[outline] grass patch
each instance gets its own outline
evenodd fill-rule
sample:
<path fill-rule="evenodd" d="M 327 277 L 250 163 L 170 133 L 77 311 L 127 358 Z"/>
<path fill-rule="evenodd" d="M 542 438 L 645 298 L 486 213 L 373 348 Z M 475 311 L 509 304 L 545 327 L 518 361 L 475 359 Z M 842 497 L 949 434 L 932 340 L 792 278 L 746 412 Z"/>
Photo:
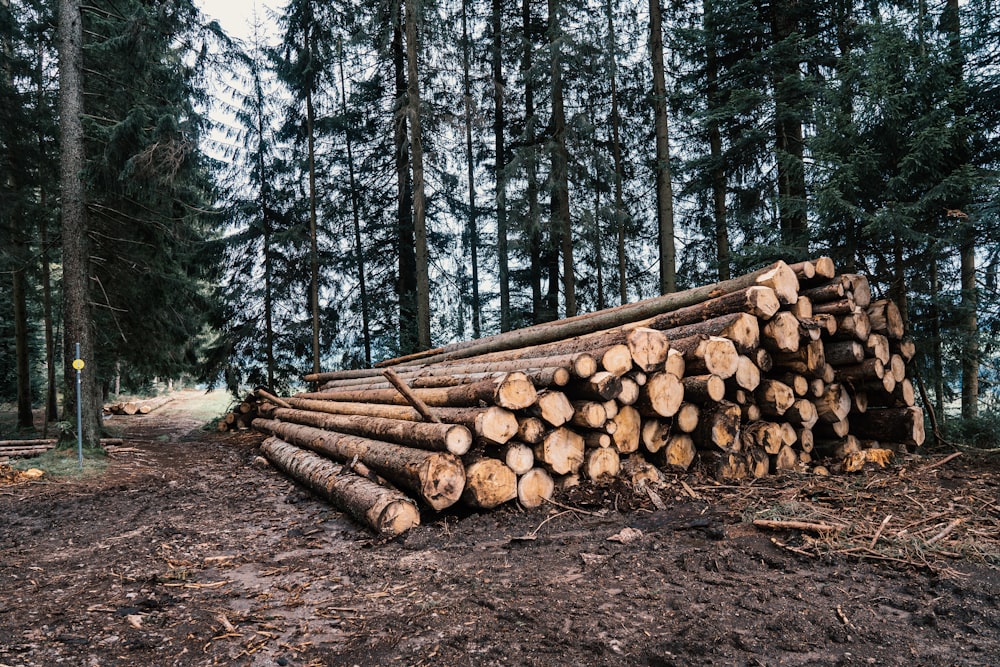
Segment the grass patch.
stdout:
<path fill-rule="evenodd" d="M 75 446 L 60 446 L 36 457 L 12 460 L 10 464 L 14 469 L 25 470 L 33 468 L 41 469 L 48 475 L 53 477 L 84 478 L 96 477 L 104 473 L 108 465 L 107 453 L 102 449 L 83 448 L 83 469 L 79 467 L 78 453 Z"/>

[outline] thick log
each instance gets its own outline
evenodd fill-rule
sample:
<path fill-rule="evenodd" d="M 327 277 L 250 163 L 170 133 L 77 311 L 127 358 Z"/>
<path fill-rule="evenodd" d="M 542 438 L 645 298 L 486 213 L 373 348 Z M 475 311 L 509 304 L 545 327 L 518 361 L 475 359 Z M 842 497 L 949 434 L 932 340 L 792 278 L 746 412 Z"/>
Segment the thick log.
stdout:
<path fill-rule="evenodd" d="M 813 307 L 814 315 L 823 314 L 830 314 L 838 317 L 842 317 L 850 314 L 859 309 L 855 302 L 853 295 L 848 292 L 843 299 L 822 303 L 815 302 Z"/>
<path fill-rule="evenodd" d="M 605 349 L 599 351 L 600 366 L 603 370 L 616 376 L 621 377 L 633 369 L 633 358 L 629 346 L 625 344 L 614 344 Z"/>
<path fill-rule="evenodd" d="M 314 493 L 347 513 L 377 533 L 388 536 L 398 535 L 419 524 L 419 512 L 413 501 L 395 489 L 388 488 L 350 471 L 343 466 L 275 437 L 265 439 L 260 448 L 271 463 L 283 472 L 308 488 Z"/>
<path fill-rule="evenodd" d="M 869 400 L 869 407 L 911 407 L 915 405 L 915 392 L 913 383 L 909 379 L 905 379 L 901 383 L 895 383 L 895 378 L 889 375 L 895 384 L 891 391 L 886 391 L 881 383 L 877 385 L 871 384 L 865 386 L 865 390 Z"/>
<path fill-rule="evenodd" d="M 888 338 L 881 334 L 873 333 L 868 338 L 864 344 L 865 356 L 877 358 L 885 364 L 890 362 L 891 353 Z"/>
<path fill-rule="evenodd" d="M 647 452 L 654 454 L 660 451 L 667 443 L 671 435 L 671 426 L 669 422 L 660 419 L 652 418 L 642 420 L 641 435 L 641 441 Z"/>
<path fill-rule="evenodd" d="M 879 359 L 873 358 L 864 359 L 861 363 L 849 366 L 841 366 L 835 368 L 835 377 L 837 382 L 843 383 L 847 382 L 861 384 L 871 380 L 880 379 L 886 374 L 885 366 Z"/>
<path fill-rule="evenodd" d="M 592 429 L 596 429 L 602 427 L 608 418 L 606 410 L 603 403 L 592 401 L 573 401 L 574 413 L 570 423 L 583 428 Z"/>
<path fill-rule="evenodd" d="M 859 309 L 855 311 L 838 317 L 837 324 L 837 331 L 834 337 L 839 340 L 854 339 L 862 342 L 866 341 L 872 330 L 869 317 L 865 311 Z"/>
<path fill-rule="evenodd" d="M 738 364 L 739 355 L 733 342 L 725 338 L 700 334 L 694 335 L 671 341 L 672 348 L 683 354 L 685 365 L 685 375 L 706 374 L 713 374 L 725 379 L 735 374 Z"/>
<path fill-rule="evenodd" d="M 813 401 L 820 421 L 827 423 L 835 423 L 847 418 L 851 408 L 852 402 L 849 392 L 844 386 L 838 383 L 830 383 L 825 386 L 823 395 Z"/>
<path fill-rule="evenodd" d="M 790 306 L 789 310 L 799 321 L 801 326 L 813 326 L 810 324 L 805 324 L 811 322 L 813 315 L 812 302 L 809 298 L 804 296 L 800 293 L 799 298 L 794 305 Z"/>
<path fill-rule="evenodd" d="M 761 372 L 750 357 L 740 355 L 738 358 L 737 369 L 735 374 L 731 378 L 727 379 L 726 384 L 728 389 L 741 389 L 752 392 L 759 386 L 761 379 Z"/>
<path fill-rule="evenodd" d="M 524 409 L 532 405 L 537 397 L 535 389 L 529 378 L 522 372 L 510 372 L 499 378 L 492 378 L 469 384 L 445 388 L 412 390 L 423 402 L 432 407 L 466 407 L 477 406 L 483 402 L 512 410 Z M 398 405 L 408 404 L 408 400 L 395 389 L 379 389 L 368 391 L 360 389 L 337 389 L 318 392 L 297 393 L 296 398 L 349 402 L 365 402 Z"/>
<path fill-rule="evenodd" d="M 606 447 L 599 447 L 586 451 L 581 472 L 585 478 L 597 481 L 611 479 L 618 475 L 620 468 L 620 455 L 614 448 Z"/>
<path fill-rule="evenodd" d="M 799 398 L 787 409 L 783 415 L 787 423 L 797 426 L 807 428 L 812 428 L 818 421 L 818 413 L 816 407 L 812 401 L 804 398 Z"/>
<path fill-rule="evenodd" d="M 640 454 L 632 454 L 621 462 L 620 476 L 634 487 L 638 488 L 642 486 L 659 486 L 663 481 L 663 476 L 655 466 L 651 464 Z"/>
<path fill-rule="evenodd" d="M 906 368 L 904 359 L 899 355 L 891 355 L 889 364 L 886 369 L 895 379 L 897 383 L 901 382 L 906 379 Z"/>
<path fill-rule="evenodd" d="M 866 309 L 872 331 L 886 336 L 891 339 L 898 340 L 903 337 L 905 328 L 901 313 L 897 305 L 891 300 L 884 299 L 870 303 Z"/>
<path fill-rule="evenodd" d="M 693 403 L 706 404 L 722 401 L 725 396 L 725 382 L 720 376 L 712 374 L 687 376 L 682 379 L 685 400 Z"/>
<path fill-rule="evenodd" d="M 686 307 L 698 305 L 717 297 L 758 285 L 772 288 L 781 303 L 794 303 L 798 295 L 798 280 L 786 263 L 780 261 L 770 266 L 750 274 L 715 284 L 660 296 L 630 304 L 499 334 L 471 341 L 455 343 L 439 348 L 381 362 L 379 367 L 418 363 L 430 363 L 459 358 L 466 358 L 492 352 L 513 350 L 566 339 L 637 322 Z"/>
<path fill-rule="evenodd" d="M 663 372 L 674 375 L 678 379 L 683 377 L 686 373 L 686 366 L 683 353 L 675 349 L 671 349 L 668 353 L 668 355 L 664 365 Z"/>
<path fill-rule="evenodd" d="M 763 448 L 754 446 L 747 449 L 745 453 L 749 476 L 755 479 L 760 479 L 770 474 L 771 458 Z"/>
<path fill-rule="evenodd" d="M 814 314 L 810 320 L 820 327 L 821 337 L 834 337 L 838 329 L 838 318 L 835 316 L 827 314 Z"/>
<path fill-rule="evenodd" d="M 821 278 L 832 279 L 836 274 L 836 269 L 834 261 L 829 256 L 822 256 L 813 260 L 813 262 L 817 279 Z"/>
<path fill-rule="evenodd" d="M 278 408 L 273 411 L 273 418 L 283 421 L 336 431 L 346 434 L 360 436 L 426 450 L 448 452 L 460 456 L 468 452 L 472 444 L 472 434 L 468 428 L 462 425 L 407 421 L 354 415 L 337 415 L 290 408 Z"/>
<path fill-rule="evenodd" d="M 517 497 L 517 477 L 513 470 L 500 460 L 488 457 L 480 457 L 465 465 L 466 484 L 462 496 L 463 502 L 475 508 L 488 509 L 496 507 Z"/>
<path fill-rule="evenodd" d="M 608 371 L 599 371 L 589 378 L 572 383 L 563 389 L 570 397 L 581 400 L 604 401 L 614 399 L 622 392 L 622 378 Z"/>
<path fill-rule="evenodd" d="M 742 448 L 748 451 L 752 448 L 761 448 L 768 454 L 777 454 L 785 443 L 783 437 L 781 424 L 768 421 L 755 421 L 743 425 L 740 434 Z"/>
<path fill-rule="evenodd" d="M 787 385 L 777 380 L 771 379 L 764 379 L 754 394 L 756 403 L 764 416 L 782 416 L 795 403 L 795 396 L 793 390 Z"/>
<path fill-rule="evenodd" d="M 517 488 L 517 497 L 520 504 L 527 509 L 539 507 L 546 501 L 552 498 L 555 488 L 555 484 L 551 476 L 546 470 L 536 467 L 524 474 L 518 479 Z"/>
<path fill-rule="evenodd" d="M 790 447 L 786 445 L 781 448 L 775 457 L 773 463 L 776 471 L 788 471 L 797 469 L 799 460 L 798 454 Z"/>
<path fill-rule="evenodd" d="M 827 364 L 826 350 L 827 344 L 820 340 L 809 341 L 809 342 L 794 352 L 777 352 L 772 355 L 774 368 L 779 370 L 790 371 L 797 374 L 809 377 L 823 377 Z"/>
<path fill-rule="evenodd" d="M 478 437 L 495 444 L 502 444 L 508 441 L 517 433 L 518 423 L 514 414 L 506 409 L 493 406 L 487 408 L 435 408 L 435 413 L 444 423 L 465 425 Z M 422 420 L 421 415 L 410 406 L 315 400 L 292 397 L 286 400 L 294 408 L 339 415 L 362 415 L 368 417 L 403 420 L 417 422 Z"/>
<path fill-rule="evenodd" d="M 517 419 L 518 423 L 518 427 L 516 436 L 519 441 L 530 444 L 536 444 L 542 441 L 548 430 L 544 421 L 536 417 L 521 417 Z"/>
<path fill-rule="evenodd" d="M 638 327 L 628 332 L 626 342 L 631 355 L 632 361 L 641 371 L 650 372 L 662 369 L 667 357 L 670 347 L 669 340 L 663 332 L 646 327 Z"/>
<path fill-rule="evenodd" d="M 533 448 L 527 444 L 522 442 L 512 441 L 502 446 L 500 450 L 501 457 L 507 466 L 517 475 L 523 475 L 532 469 L 534 465 L 534 455 Z"/>
<path fill-rule="evenodd" d="M 846 290 L 850 292 L 853 296 L 855 304 L 862 309 L 868 308 L 872 301 L 872 297 L 869 280 L 864 274 L 843 274 L 840 278 L 845 285 Z"/>
<path fill-rule="evenodd" d="M 644 416 L 672 417 L 676 413 L 684 399 L 684 385 L 678 377 L 671 373 L 654 373 L 649 379 L 643 393 L 635 405 L 636 409 Z"/>
<path fill-rule="evenodd" d="M 819 304 L 842 300 L 845 296 L 845 284 L 839 280 L 835 280 L 823 285 L 806 289 L 800 290 L 800 297 L 806 297 L 814 304 Z"/>
<path fill-rule="evenodd" d="M 807 395 L 809 390 L 809 380 L 806 376 L 792 372 L 779 373 L 774 378 L 789 386 L 796 397 L 802 397 Z"/>
<path fill-rule="evenodd" d="M 583 437 L 568 428 L 563 427 L 553 431 L 546 436 L 542 443 L 535 446 L 534 451 L 537 462 L 543 464 L 554 473 L 560 475 L 578 472 L 583 461 L 585 449 L 585 443 Z"/>
<path fill-rule="evenodd" d="M 833 342 L 825 344 L 825 354 L 827 363 L 836 366 L 843 366 L 854 365 L 862 362 L 865 357 L 865 348 L 863 344 L 856 340 L 848 340 L 844 341 Z"/>
<path fill-rule="evenodd" d="M 739 352 L 745 353 L 755 349 L 759 346 L 760 336 L 760 327 L 758 318 L 746 313 L 737 312 L 723 315 L 705 321 L 668 330 L 663 332 L 675 348 L 673 341 L 694 336 L 722 337 L 731 340 Z"/>
<path fill-rule="evenodd" d="M 702 409 L 695 440 L 699 448 L 709 448 L 713 447 L 725 450 L 738 450 L 741 445 L 739 438 L 741 414 L 740 406 L 724 401 L 706 407 Z"/>
<path fill-rule="evenodd" d="M 829 423 L 820 420 L 814 425 L 813 429 L 816 436 L 823 439 L 827 439 L 842 438 L 848 435 L 851 429 L 851 421 L 846 417 L 840 421 Z"/>
<path fill-rule="evenodd" d="M 696 456 L 696 449 L 693 438 L 690 435 L 681 433 L 670 436 L 662 451 L 662 464 L 669 467 L 682 470 L 687 470 L 693 462 Z"/>
<path fill-rule="evenodd" d="M 406 400 L 422 417 L 425 421 L 435 423 L 440 423 L 441 421 L 415 392 L 392 369 L 384 369 L 383 374 L 393 388 L 397 390 Z"/>
<path fill-rule="evenodd" d="M 619 453 L 628 454 L 636 451 L 639 446 L 641 426 L 641 417 L 638 411 L 631 406 L 622 406 L 612 421 L 615 425 L 614 433 L 611 434 L 613 446 Z"/>
<path fill-rule="evenodd" d="M 573 417 L 574 411 L 573 405 L 562 391 L 543 391 L 538 394 L 537 402 L 526 411 L 530 414 L 539 418 L 554 427 L 561 427 Z"/>
<path fill-rule="evenodd" d="M 313 427 L 258 418 L 253 421 L 254 428 L 265 433 L 340 461 L 350 461 L 355 457 L 374 471 L 402 488 L 412 491 L 433 508 L 439 510 L 454 504 L 460 498 L 465 482 L 464 469 L 460 460 L 452 454 L 420 450 L 367 438 L 328 431 Z"/>
<path fill-rule="evenodd" d="M 907 407 L 903 408 L 890 408 L 870 409 L 864 414 L 852 418 L 852 432 L 862 438 L 869 438 L 893 442 L 900 442 L 912 447 L 919 447 L 925 442 L 925 433 L 923 411 L 918 407 Z"/>
<path fill-rule="evenodd" d="M 799 321 L 791 312 L 781 311 L 765 324 L 761 332 L 760 338 L 762 346 L 772 353 L 788 353 L 795 352 L 799 349 L 801 337 L 799 330 Z"/>

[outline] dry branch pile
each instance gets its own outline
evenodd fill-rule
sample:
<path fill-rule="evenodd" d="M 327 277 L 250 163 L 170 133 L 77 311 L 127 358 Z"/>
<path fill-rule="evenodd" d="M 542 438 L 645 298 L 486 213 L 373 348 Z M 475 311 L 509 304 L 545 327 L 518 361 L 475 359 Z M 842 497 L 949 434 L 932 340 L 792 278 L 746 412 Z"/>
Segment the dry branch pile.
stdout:
<path fill-rule="evenodd" d="M 487 509 L 516 499 L 525 507 L 538 506 L 560 486 L 621 475 L 632 483 L 660 477 L 660 469 L 687 470 L 696 460 L 719 479 L 740 480 L 786 470 L 810 471 L 853 470 L 923 443 L 923 411 L 914 406 L 914 388 L 906 376 L 906 365 L 916 350 L 905 337 L 898 307 L 886 300 L 873 301 L 867 278 L 857 274 L 836 275 L 832 260 L 822 259 L 790 265 L 782 262 L 728 281 L 382 362 L 379 368 L 306 375 L 319 388 L 283 400 L 260 390 L 252 426 L 270 436 L 265 452 L 280 469 L 291 471 L 293 453 L 303 448 L 347 465 L 318 476 L 295 475 L 309 486 L 328 488 L 333 478 L 358 471 L 368 482 L 366 493 L 334 499 L 375 529 L 406 530 L 395 500 L 396 487 L 435 510 L 460 502 Z M 374 506 L 396 507 L 394 519 L 368 518 Z"/>

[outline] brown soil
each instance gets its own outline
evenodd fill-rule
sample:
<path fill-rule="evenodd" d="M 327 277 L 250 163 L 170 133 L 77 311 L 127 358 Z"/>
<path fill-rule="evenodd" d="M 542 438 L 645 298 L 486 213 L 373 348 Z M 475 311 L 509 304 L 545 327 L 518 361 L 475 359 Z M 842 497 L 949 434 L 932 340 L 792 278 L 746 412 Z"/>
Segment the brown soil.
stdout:
<path fill-rule="evenodd" d="M 1000 536 L 1000 483 L 996 461 L 973 461 L 967 454 L 936 465 L 948 452 L 853 476 L 826 478 L 788 476 L 738 488 L 714 485 L 695 474 L 673 478 L 653 496 L 621 486 L 576 489 L 546 509 L 525 512 L 513 507 L 481 514 L 458 511 L 423 516 L 424 524 L 395 541 L 379 541 L 330 507 L 311 498 L 257 458 L 258 436 L 248 433 L 221 435 L 200 430 L 199 395 L 190 394 L 149 415 L 113 418 L 125 426 L 126 441 L 102 474 L 29 481 L 0 487 L 0 665 L 120 665 L 1000 665 Z M 764 531 L 748 522 L 753 518 L 794 519 L 843 526 L 823 539 L 796 530 Z"/>

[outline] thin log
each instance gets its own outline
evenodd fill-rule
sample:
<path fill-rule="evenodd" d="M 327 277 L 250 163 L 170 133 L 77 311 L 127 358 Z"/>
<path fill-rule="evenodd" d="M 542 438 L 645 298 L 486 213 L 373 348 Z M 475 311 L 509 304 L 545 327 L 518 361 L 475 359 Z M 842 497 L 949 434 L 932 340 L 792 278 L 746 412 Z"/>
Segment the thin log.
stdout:
<path fill-rule="evenodd" d="M 534 455 L 533 448 L 526 443 L 513 441 L 506 444 L 500 449 L 500 453 L 501 457 L 507 466 L 517 475 L 523 475 L 532 469 L 534 465 Z"/>
<path fill-rule="evenodd" d="M 436 416 L 420 397 L 416 395 L 392 369 L 384 369 L 383 374 L 386 378 L 399 392 L 406 400 L 411 405 L 417 410 L 425 421 L 435 423 L 441 423 L 440 418 Z"/>

